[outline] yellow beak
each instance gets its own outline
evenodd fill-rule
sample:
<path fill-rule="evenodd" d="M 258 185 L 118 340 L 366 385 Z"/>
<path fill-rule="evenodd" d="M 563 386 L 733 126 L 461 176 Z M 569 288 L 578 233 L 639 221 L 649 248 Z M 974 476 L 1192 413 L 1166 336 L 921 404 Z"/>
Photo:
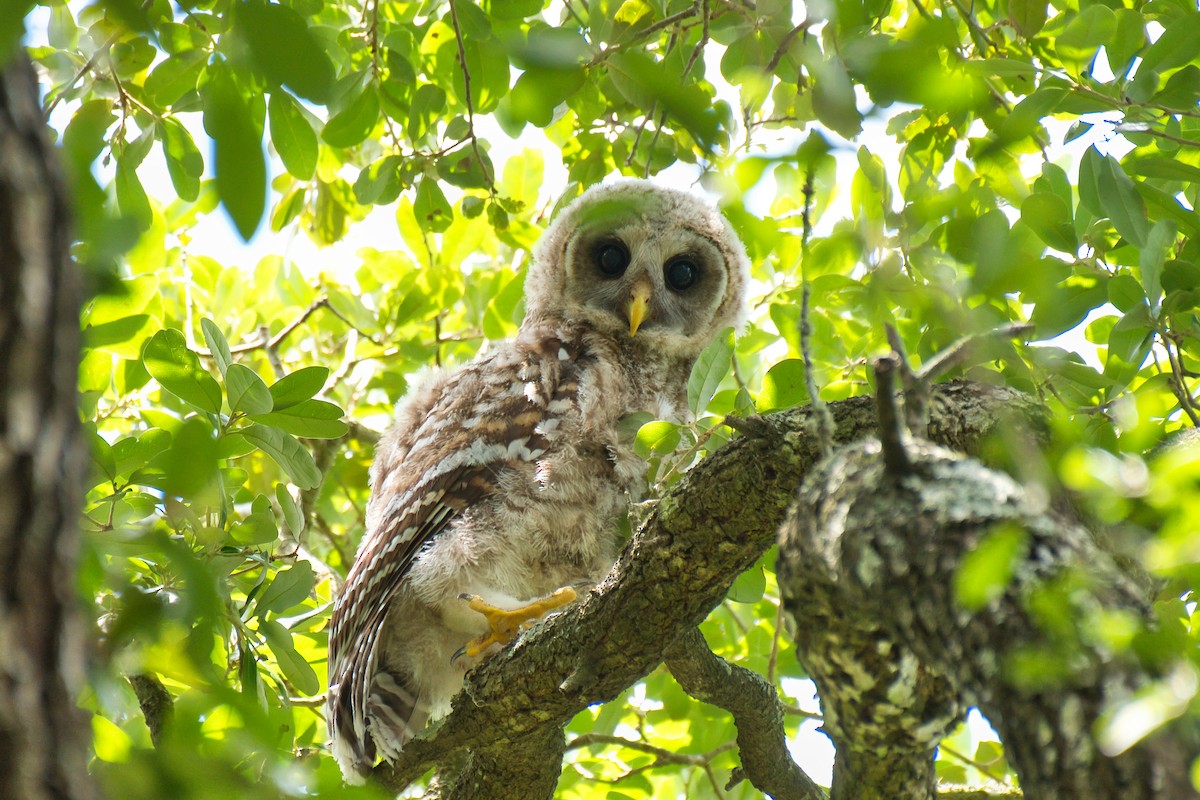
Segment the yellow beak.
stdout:
<path fill-rule="evenodd" d="M 649 309 L 649 303 L 651 295 L 650 287 L 640 283 L 634 290 L 627 309 L 631 336 L 635 335 L 647 316 Z"/>

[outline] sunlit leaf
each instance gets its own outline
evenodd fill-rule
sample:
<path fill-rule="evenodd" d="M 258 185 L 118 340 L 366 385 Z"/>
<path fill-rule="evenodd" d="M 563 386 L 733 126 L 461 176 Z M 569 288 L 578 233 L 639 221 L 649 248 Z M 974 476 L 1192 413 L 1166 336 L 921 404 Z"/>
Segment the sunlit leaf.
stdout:
<path fill-rule="evenodd" d="M 148 372 L 168 391 L 200 409 L 217 414 L 221 409 L 222 391 L 216 380 L 203 368 L 197 355 L 188 348 L 183 334 L 173 328 L 157 332 L 146 345 L 142 359 Z"/>

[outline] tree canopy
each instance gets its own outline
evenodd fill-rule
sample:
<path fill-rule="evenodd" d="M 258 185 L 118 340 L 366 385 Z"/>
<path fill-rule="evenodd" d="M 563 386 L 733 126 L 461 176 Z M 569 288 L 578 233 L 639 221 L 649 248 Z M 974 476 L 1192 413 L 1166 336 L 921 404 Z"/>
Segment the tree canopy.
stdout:
<path fill-rule="evenodd" d="M 875 392 L 873 358 L 900 344 L 914 366 L 928 363 L 965 336 L 978 340 L 944 375 L 1015 389 L 1043 403 L 1049 424 L 1037 447 L 1015 435 L 976 446 L 1021 482 L 1069 500 L 1129 569 L 1156 581 L 1155 623 L 1102 607 L 1066 616 L 1045 600 L 1046 624 L 1071 630 L 1063 639 L 1142 661 L 1156 677 L 1100 719 L 1096 740 L 1121 753 L 1163 726 L 1200 723 L 1200 655 L 1193 594 L 1200 581 L 1200 454 L 1167 442 L 1200 422 L 1200 10 L 1192 0 L 831 0 L 806 4 L 767 0 L 362 0 L 88 0 L 17 3 L 0 18 L 0 52 L 23 46 L 35 64 L 74 200 L 75 256 L 89 282 L 78 380 L 90 456 L 79 585 L 95 626 L 84 707 L 91 713 L 95 774 L 113 797 L 378 797 L 377 788 L 346 789 L 326 746 L 323 698 L 329 610 L 362 534 L 371 448 L 414 376 L 433 365 L 455 366 L 518 328 L 528 253 L 554 210 L 590 185 L 617 174 L 688 183 L 717 197 L 750 252 L 756 282 L 748 324 L 707 348 L 687 386 L 693 424 L 634 418 L 629 430 L 650 465 L 645 499 L 660 498 L 709 455 L 744 437 L 723 422 L 808 405 L 811 386 L 827 404 Z M 570 721 L 558 797 L 761 797 L 729 711 L 693 700 L 679 648 L 667 661 Z M 761 677 L 780 695 L 787 738 L 814 724 L 792 695 L 804 684 L 770 551 L 740 569 L 699 627 L 714 654 Z M 964 608 L 980 609 L 1009 586 L 1024 540 L 1000 528 L 964 560 L 953 581 Z M 959 727 L 939 753 L 938 776 L 950 784 L 1015 785 L 1004 747 Z M 1021 653 L 1014 667 L 1025 681 L 1064 681 L 1075 653 L 1066 645 Z M 268 252 L 218 246 L 220 225 Z M 988 332 L 1028 323 L 1022 340 Z"/>

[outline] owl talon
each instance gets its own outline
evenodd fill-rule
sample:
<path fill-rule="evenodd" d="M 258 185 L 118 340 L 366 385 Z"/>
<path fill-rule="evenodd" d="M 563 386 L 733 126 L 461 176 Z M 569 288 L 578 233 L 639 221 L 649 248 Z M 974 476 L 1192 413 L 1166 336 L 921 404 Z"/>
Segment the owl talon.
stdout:
<path fill-rule="evenodd" d="M 453 656 L 452 663 L 464 656 L 473 658 L 483 653 L 493 645 L 506 645 L 512 642 L 520 632 L 553 611 L 574 602 L 578 595 L 575 589 L 568 585 L 545 597 L 537 599 L 522 607 L 511 610 L 499 608 L 487 602 L 477 595 L 460 594 L 459 599 L 467 601 L 471 609 L 480 613 L 487 619 L 491 631 L 470 641 Z"/>

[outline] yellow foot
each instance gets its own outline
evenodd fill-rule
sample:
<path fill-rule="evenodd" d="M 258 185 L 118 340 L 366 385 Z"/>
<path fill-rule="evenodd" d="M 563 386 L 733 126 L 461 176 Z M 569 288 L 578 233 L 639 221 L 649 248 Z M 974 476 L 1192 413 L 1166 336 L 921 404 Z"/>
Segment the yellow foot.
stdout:
<path fill-rule="evenodd" d="M 462 649 L 455 654 L 454 660 L 462 656 L 476 657 L 494 644 L 506 645 L 514 640 L 521 630 L 529 626 L 549 613 L 574 601 L 577 596 L 575 589 L 567 586 L 545 597 L 537 599 L 525 606 L 512 610 L 501 609 L 488 603 L 478 596 L 462 593 L 458 598 L 468 601 L 471 609 L 484 615 L 489 624 L 490 632 L 471 641 Z"/>

